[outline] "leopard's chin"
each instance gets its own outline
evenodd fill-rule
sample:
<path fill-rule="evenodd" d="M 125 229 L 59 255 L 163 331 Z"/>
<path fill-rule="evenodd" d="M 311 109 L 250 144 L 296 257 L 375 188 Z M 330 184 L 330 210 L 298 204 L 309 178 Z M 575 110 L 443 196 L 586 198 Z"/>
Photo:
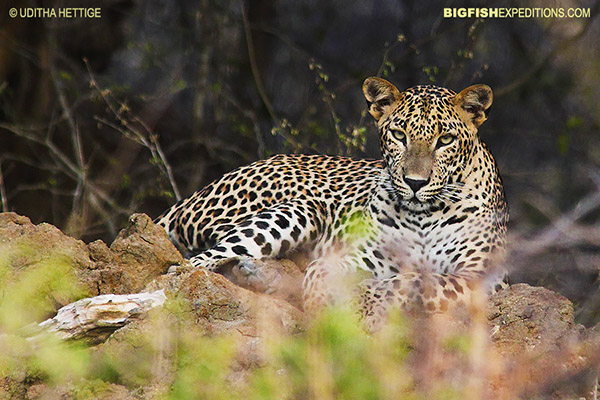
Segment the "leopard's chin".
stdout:
<path fill-rule="evenodd" d="M 417 199 L 414 195 L 413 197 L 407 200 L 402 200 L 400 203 L 402 209 L 413 212 L 426 212 L 430 211 L 438 205 L 431 201 L 421 201 Z"/>
<path fill-rule="evenodd" d="M 444 206 L 444 202 L 434 196 L 419 196 L 413 194 L 405 197 L 400 200 L 400 206 L 403 210 L 417 213 L 424 212 L 433 212 L 442 209 Z"/>

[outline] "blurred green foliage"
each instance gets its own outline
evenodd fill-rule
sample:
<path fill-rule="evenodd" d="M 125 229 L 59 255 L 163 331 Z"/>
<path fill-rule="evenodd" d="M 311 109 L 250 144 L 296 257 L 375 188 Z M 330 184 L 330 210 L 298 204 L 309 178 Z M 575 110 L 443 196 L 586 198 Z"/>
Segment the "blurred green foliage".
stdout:
<path fill-rule="evenodd" d="M 194 324 L 186 301 L 170 300 L 164 309 L 151 313 L 148 318 L 120 331 L 106 343 L 93 347 L 85 347 L 83 343 L 59 340 L 53 335 L 36 331 L 31 325 L 43 320 L 55 306 L 52 300 L 55 293 L 78 296 L 77 286 L 67 265 L 59 258 L 29 267 L 21 273 L 10 270 L 7 253 L 3 251 L 0 271 L 2 294 L 0 305 L 0 384 L 0 393 L 18 398 L 33 384 L 65 394 L 68 398 L 83 399 L 110 393 L 116 384 L 125 387 L 131 394 L 140 398 L 189 399 L 298 399 L 306 398 L 357 399 L 422 399 L 415 390 L 413 375 L 407 366 L 407 358 L 411 351 L 410 328 L 399 315 L 391 326 L 376 336 L 369 336 L 362 329 L 355 316 L 347 311 L 329 310 L 308 326 L 305 332 L 296 336 L 266 331 L 260 333 L 257 346 L 250 346 L 236 333 L 211 337 Z M 248 358 L 248 351 L 256 352 L 255 361 L 239 361 Z"/>

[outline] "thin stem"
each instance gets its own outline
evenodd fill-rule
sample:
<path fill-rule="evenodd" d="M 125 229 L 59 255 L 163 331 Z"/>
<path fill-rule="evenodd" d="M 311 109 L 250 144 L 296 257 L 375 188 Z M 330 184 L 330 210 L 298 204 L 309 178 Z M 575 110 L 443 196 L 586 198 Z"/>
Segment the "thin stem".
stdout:
<path fill-rule="evenodd" d="M 2 212 L 8 212 L 8 202 L 6 192 L 3 175 L 2 170 L 1 159 L 0 162 L 0 198 L 2 209 L 1 207 Z"/>
<path fill-rule="evenodd" d="M 153 159 L 159 161 L 157 164 L 159 169 L 165 174 L 172 188 L 175 197 L 178 202 L 182 198 L 173 174 L 172 168 L 167 159 L 158 140 L 158 136 L 154 134 L 151 128 L 137 116 L 131 114 L 130 119 L 125 117 L 123 114 L 128 112 L 128 107 L 122 103 L 115 104 L 109 96 L 109 91 L 101 88 L 98 84 L 92 72 L 87 59 L 84 60 L 90 80 L 90 86 L 94 88 L 98 92 L 113 115 L 125 128 L 108 122 L 108 121 L 99 117 L 93 117 L 98 121 L 120 132 L 123 136 L 135 141 L 145 147 L 151 152 Z M 131 120 L 144 128 L 145 133 L 143 133 L 132 124 Z"/>

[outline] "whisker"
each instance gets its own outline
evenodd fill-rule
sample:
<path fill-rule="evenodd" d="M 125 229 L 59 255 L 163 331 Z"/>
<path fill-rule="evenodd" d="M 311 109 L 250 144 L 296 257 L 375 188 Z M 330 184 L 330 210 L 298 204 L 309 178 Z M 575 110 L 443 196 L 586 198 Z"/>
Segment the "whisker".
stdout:
<path fill-rule="evenodd" d="M 384 173 L 381 173 L 378 178 L 378 187 L 384 190 L 391 197 L 393 201 L 396 201 L 400 199 L 400 195 L 397 190 L 393 186 L 389 179 L 385 179 L 388 178 Z"/>
<path fill-rule="evenodd" d="M 453 203 L 458 201 L 459 200 L 455 198 L 457 197 L 450 196 L 449 194 L 443 193 L 439 193 L 436 195 L 438 199 L 445 202 L 448 201 Z"/>
<path fill-rule="evenodd" d="M 454 203 L 460 201 L 461 199 L 460 195 L 458 193 L 454 193 L 450 191 L 443 190 L 438 193 L 440 197 L 444 199 Z"/>

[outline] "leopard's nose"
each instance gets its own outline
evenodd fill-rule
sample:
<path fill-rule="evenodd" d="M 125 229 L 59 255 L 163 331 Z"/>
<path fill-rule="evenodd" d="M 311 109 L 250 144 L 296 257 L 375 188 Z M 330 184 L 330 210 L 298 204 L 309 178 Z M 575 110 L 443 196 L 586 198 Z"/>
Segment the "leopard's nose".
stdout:
<path fill-rule="evenodd" d="M 403 178 L 405 183 L 412 189 L 413 193 L 417 193 L 419 189 L 420 189 L 424 186 L 429 183 L 429 179 L 425 180 L 421 179 L 415 179 L 407 178 L 405 175 Z"/>

